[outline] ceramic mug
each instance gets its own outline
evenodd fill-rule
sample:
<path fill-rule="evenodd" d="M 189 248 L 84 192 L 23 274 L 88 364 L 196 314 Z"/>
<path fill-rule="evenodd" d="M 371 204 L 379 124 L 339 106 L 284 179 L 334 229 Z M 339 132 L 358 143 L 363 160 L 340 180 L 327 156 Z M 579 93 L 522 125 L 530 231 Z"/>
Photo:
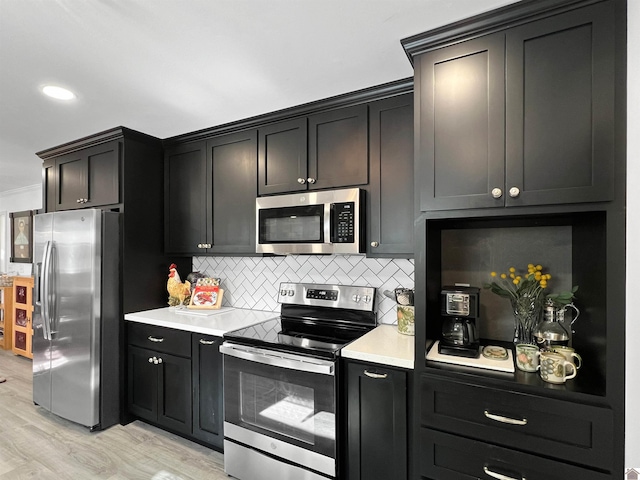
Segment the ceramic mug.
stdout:
<path fill-rule="evenodd" d="M 576 353 L 574 348 L 566 346 L 555 346 L 551 348 L 553 351 L 562 355 L 565 359 L 574 364 L 576 369 L 580 369 L 582 365 L 582 359 L 580 355 Z"/>
<path fill-rule="evenodd" d="M 537 346 L 532 344 L 516 344 L 516 365 L 519 370 L 527 372 L 534 372 L 538 370 L 540 352 Z"/>
<path fill-rule="evenodd" d="M 574 364 L 566 359 L 562 354 L 552 351 L 544 350 L 540 352 L 538 369 L 540 373 L 540 376 L 544 381 L 555 384 L 562 384 L 569 379 L 576 378 L 577 370 Z"/>

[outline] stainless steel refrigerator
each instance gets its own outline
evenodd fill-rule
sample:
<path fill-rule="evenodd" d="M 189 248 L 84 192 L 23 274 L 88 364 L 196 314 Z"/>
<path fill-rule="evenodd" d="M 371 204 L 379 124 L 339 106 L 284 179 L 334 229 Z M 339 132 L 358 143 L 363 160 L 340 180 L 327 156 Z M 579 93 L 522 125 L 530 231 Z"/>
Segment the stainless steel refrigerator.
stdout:
<path fill-rule="evenodd" d="M 122 314 L 120 284 L 120 221 L 118 213 L 91 209 L 39 214 L 34 217 L 34 259 L 35 275 L 33 329 L 33 401 L 38 405 L 64 418 L 93 429 L 103 429 L 119 422 L 119 322 Z"/>

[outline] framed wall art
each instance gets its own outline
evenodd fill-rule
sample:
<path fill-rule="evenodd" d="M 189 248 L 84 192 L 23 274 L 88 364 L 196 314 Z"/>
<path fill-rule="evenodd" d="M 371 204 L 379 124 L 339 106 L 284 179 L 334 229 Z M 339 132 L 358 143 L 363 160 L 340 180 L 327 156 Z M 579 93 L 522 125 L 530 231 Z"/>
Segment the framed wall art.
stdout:
<path fill-rule="evenodd" d="M 19 263 L 32 263 L 33 257 L 33 211 L 26 211 L 10 213 L 11 235 L 11 251 L 10 262 Z"/>

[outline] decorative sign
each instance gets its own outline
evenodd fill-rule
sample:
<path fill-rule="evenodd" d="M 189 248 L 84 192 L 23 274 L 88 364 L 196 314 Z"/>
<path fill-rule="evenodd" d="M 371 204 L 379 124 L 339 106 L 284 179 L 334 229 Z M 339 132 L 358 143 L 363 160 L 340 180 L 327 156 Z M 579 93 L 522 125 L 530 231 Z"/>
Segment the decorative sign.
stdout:
<path fill-rule="evenodd" d="M 11 251 L 10 262 L 19 263 L 32 263 L 33 259 L 33 212 L 29 210 L 27 211 L 10 213 L 11 233 Z"/>

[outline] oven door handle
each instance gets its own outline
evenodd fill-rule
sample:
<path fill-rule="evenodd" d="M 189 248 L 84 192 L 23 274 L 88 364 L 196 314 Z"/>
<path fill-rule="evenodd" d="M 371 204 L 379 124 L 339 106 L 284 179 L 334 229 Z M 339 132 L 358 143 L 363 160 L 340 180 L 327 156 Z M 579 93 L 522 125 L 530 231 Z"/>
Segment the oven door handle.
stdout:
<path fill-rule="evenodd" d="M 220 352 L 226 355 L 263 364 L 306 372 L 323 374 L 333 376 L 335 368 L 334 362 L 303 356 L 290 354 L 225 342 L 219 348 Z"/>

